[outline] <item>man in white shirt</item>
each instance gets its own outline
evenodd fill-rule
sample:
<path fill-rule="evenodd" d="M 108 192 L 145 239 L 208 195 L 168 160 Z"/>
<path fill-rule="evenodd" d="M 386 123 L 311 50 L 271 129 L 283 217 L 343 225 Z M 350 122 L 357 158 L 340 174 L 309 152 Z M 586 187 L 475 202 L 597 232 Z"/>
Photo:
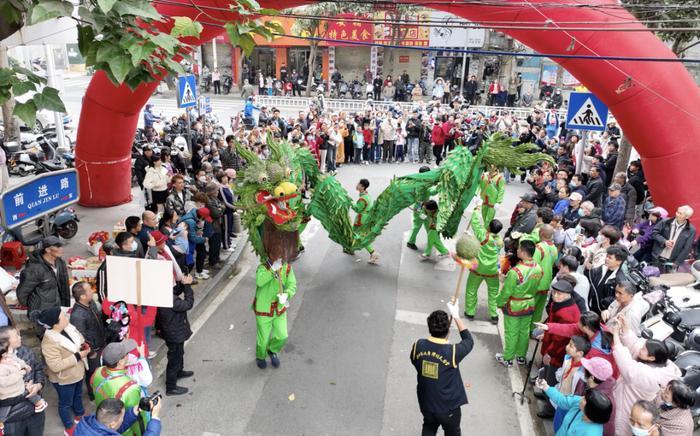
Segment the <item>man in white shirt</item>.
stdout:
<path fill-rule="evenodd" d="M 569 274 L 576 279 L 576 283 L 574 287 L 574 291 L 582 300 L 576 299 L 577 305 L 581 305 L 580 300 L 584 306 L 583 308 L 579 307 L 582 313 L 583 312 L 588 310 L 588 296 L 590 288 L 589 280 L 582 274 L 577 271 L 579 264 L 575 257 L 570 255 L 565 255 L 560 258 L 557 264 L 558 270 L 558 276 L 561 276 L 565 274 Z"/>

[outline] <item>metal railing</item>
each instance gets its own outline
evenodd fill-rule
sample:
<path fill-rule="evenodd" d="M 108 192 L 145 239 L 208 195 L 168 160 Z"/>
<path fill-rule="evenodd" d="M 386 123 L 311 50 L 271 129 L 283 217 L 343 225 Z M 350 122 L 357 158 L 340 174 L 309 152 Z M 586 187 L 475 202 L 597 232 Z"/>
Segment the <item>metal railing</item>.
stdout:
<path fill-rule="evenodd" d="M 258 96 L 256 102 L 258 106 L 275 107 L 288 109 L 293 108 L 301 110 L 305 110 L 310 106 L 311 98 L 305 97 L 289 97 L 279 96 L 275 97 L 267 96 Z M 519 118 L 525 118 L 532 113 L 534 107 L 509 107 L 478 105 L 471 105 L 470 109 L 489 115 L 504 115 L 509 113 Z M 364 111 L 367 106 L 367 100 L 337 99 L 324 99 L 325 108 L 334 111 L 357 112 Z M 395 102 L 373 101 L 372 105 L 375 110 L 387 110 L 391 107 L 397 107 L 404 112 L 409 112 L 420 103 L 406 102 Z M 566 109 L 561 109 L 557 111 L 562 121 L 566 115 Z M 427 101 L 421 103 L 427 103 Z"/>

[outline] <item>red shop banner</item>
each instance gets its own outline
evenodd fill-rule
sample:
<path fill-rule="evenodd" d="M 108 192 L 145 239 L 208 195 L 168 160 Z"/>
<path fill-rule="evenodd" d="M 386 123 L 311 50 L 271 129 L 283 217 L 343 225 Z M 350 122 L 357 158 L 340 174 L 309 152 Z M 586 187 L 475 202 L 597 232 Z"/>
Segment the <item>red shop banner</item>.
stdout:
<path fill-rule="evenodd" d="M 338 14 L 336 20 L 328 22 L 327 38 L 339 41 L 328 41 L 328 46 L 353 46 L 352 42 L 373 43 L 373 27 L 371 22 L 360 22 L 355 20 L 366 18 L 352 13 Z"/>

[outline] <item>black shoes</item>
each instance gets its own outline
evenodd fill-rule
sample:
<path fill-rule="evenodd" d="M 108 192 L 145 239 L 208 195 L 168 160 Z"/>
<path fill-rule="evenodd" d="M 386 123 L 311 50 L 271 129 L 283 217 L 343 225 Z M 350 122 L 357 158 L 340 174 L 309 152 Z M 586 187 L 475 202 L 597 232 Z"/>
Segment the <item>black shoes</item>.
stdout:
<path fill-rule="evenodd" d="M 492 316 L 494 317 L 490 317 L 490 322 L 495 325 L 499 324 L 498 323 L 498 319 L 499 320 L 498 316 Z"/>
<path fill-rule="evenodd" d="M 475 316 L 474 315 L 470 315 L 465 312 L 464 311 L 464 315 L 469 321 L 470 319 L 470 321 L 475 319 Z"/>
<path fill-rule="evenodd" d="M 192 371 L 188 371 L 182 370 L 184 371 L 180 371 L 177 375 L 177 378 L 180 379 L 192 377 L 194 374 L 194 372 Z"/>
<path fill-rule="evenodd" d="M 409 242 L 405 245 L 409 248 L 413 250 L 417 250 L 419 248 L 413 243 Z"/>
<path fill-rule="evenodd" d="M 188 388 L 179 386 L 175 386 L 175 387 L 167 389 L 166 391 L 166 395 L 170 396 L 183 395 L 189 392 Z"/>
<path fill-rule="evenodd" d="M 268 352 L 268 354 L 270 357 L 272 366 L 275 368 L 279 368 L 280 364 L 280 361 L 278 356 L 276 353 Z"/>
<path fill-rule="evenodd" d="M 256 359 L 256 363 L 259 369 L 265 369 L 267 366 L 266 360 L 264 359 Z"/>

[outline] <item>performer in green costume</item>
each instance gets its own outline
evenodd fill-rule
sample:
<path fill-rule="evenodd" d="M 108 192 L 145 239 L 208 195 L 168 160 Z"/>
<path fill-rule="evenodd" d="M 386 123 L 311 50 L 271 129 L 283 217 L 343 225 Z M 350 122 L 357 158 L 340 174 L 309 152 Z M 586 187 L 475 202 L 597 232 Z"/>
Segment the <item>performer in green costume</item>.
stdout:
<path fill-rule="evenodd" d="M 426 193 L 418 198 L 412 208 L 413 212 L 413 222 L 411 234 L 407 243 L 407 247 L 414 250 L 418 250 L 415 243 L 421 228 L 425 227 L 427 217 L 423 210 L 423 204 L 433 195 L 437 194 L 437 187 L 434 186 L 429 188 Z M 430 172 L 430 167 L 426 166 L 421 166 L 418 173 Z"/>
<path fill-rule="evenodd" d="M 370 184 L 367 179 L 361 179 L 356 187 L 356 188 L 359 193 L 359 197 L 356 203 L 351 205 L 352 210 L 357 213 L 353 226 L 357 228 L 363 226 L 363 215 L 367 214 L 371 209 L 372 205 L 372 200 L 367 190 Z M 379 261 L 379 256 L 373 248 L 370 243 L 366 243 L 363 247 L 367 250 L 370 256 L 368 263 L 375 264 Z"/>
<path fill-rule="evenodd" d="M 464 313 L 467 318 L 473 319 L 476 311 L 477 301 L 477 293 L 482 281 L 486 281 L 488 296 L 488 312 L 492 323 L 498 323 L 496 298 L 499 288 L 499 258 L 500 252 L 503 247 L 503 242 L 498 233 L 502 230 L 502 223 L 495 219 L 490 222 L 487 230 L 481 220 L 483 215 L 477 207 L 472 214 L 471 221 L 471 230 L 482 245 L 477 258 L 477 267 L 470 271 L 466 284 Z"/>
<path fill-rule="evenodd" d="M 434 247 L 440 254 L 440 256 L 447 256 L 449 252 L 442 242 L 440 235 L 436 227 L 436 223 L 438 212 L 438 205 L 436 201 L 432 200 L 429 200 L 424 203 L 423 210 L 426 216 L 426 228 L 428 232 L 428 241 L 425 249 L 421 256 L 421 260 L 428 260 L 431 256 Z"/>
<path fill-rule="evenodd" d="M 533 261 L 539 265 L 543 271 L 543 275 L 537 286 L 535 298 L 535 310 L 532 317 L 533 323 L 541 321 L 543 311 L 546 304 L 549 291 L 553 277 L 553 268 L 558 258 L 558 251 L 552 240 L 554 231 L 551 225 L 547 224 L 543 224 L 540 228 L 539 236 L 540 242 L 536 244 L 536 248 Z M 529 329 L 534 329 L 534 323 Z"/>
<path fill-rule="evenodd" d="M 287 325 L 287 316 L 286 312 L 291 298 L 295 295 L 297 287 L 294 273 L 290 265 L 277 260 L 272 264 L 269 260 L 264 264 L 260 264 L 256 273 L 256 292 L 253 307 L 256 317 L 257 332 L 256 349 L 256 362 L 259 368 L 263 369 L 267 366 L 266 358 L 269 354 L 273 367 L 279 367 L 280 363 L 278 355 L 288 340 Z"/>
<path fill-rule="evenodd" d="M 95 397 L 95 406 L 97 407 L 106 399 L 117 399 L 122 401 L 126 409 L 138 406 L 140 400 L 144 395 L 141 387 L 129 374 L 127 368 L 128 354 L 137 348 L 136 342 L 132 339 L 128 339 L 122 342 L 116 342 L 108 344 L 103 351 L 102 358 L 104 365 L 96 369 L 90 381 Z M 149 413 L 142 411 L 137 421 L 122 435 L 127 436 L 141 436 L 142 430 L 146 428 L 149 420 Z"/>
<path fill-rule="evenodd" d="M 526 355 L 529 343 L 530 326 L 535 306 L 535 294 L 537 286 L 543 274 L 540 266 L 532 261 L 535 250 L 535 244 L 531 241 L 520 241 L 517 253 L 520 262 L 508 272 L 497 298 L 497 305 L 502 308 L 504 316 L 505 343 L 504 352 L 495 354 L 496 360 L 507 367 L 511 367 L 513 356 L 517 358 L 518 364 L 523 365 L 526 361 Z"/>
<path fill-rule="evenodd" d="M 496 166 L 491 165 L 488 171 L 482 174 L 480 184 L 480 195 L 483 202 L 482 210 L 481 210 L 484 223 L 490 223 L 495 217 L 496 211 L 495 207 L 503 201 L 505 190 L 505 179 Z"/>

